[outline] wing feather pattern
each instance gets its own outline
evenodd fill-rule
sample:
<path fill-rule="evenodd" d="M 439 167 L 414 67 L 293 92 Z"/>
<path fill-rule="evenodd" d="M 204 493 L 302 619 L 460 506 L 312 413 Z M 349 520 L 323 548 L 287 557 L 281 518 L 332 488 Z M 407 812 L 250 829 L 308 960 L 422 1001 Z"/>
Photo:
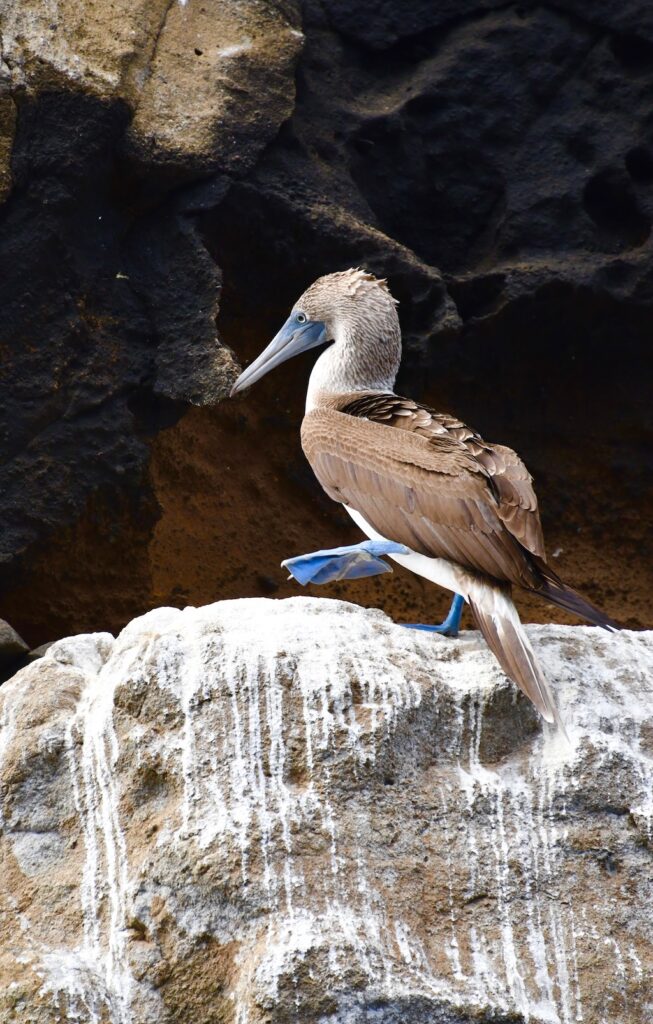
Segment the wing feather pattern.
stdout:
<path fill-rule="evenodd" d="M 423 475 L 415 483 L 420 493 L 417 499 L 411 493 L 402 498 L 399 487 L 392 489 L 393 512 L 388 520 L 388 509 L 377 506 L 377 529 L 385 536 L 383 525 L 403 516 L 404 528 L 420 547 L 403 540 L 420 552 L 445 557 L 484 574 L 525 587 L 554 604 L 606 629 L 620 629 L 620 624 L 564 583 L 547 563 L 538 506 L 530 475 L 520 457 L 507 446 L 489 443 L 455 417 L 431 409 L 391 393 L 365 392 L 340 396 L 320 409 L 339 412 L 347 418 L 349 433 L 356 419 L 377 427 L 377 434 L 366 439 L 378 452 L 376 484 L 390 469 L 397 447 L 388 445 L 390 436 L 401 437 L 399 460 L 414 460 L 417 467 L 431 476 L 428 484 Z M 358 501 L 370 482 L 358 473 L 349 504 L 366 513 Z M 330 469 L 323 463 L 323 479 L 314 467 L 326 490 Z M 309 445 L 313 428 L 310 422 L 305 426 Z M 348 475 L 345 466 L 340 466 L 338 471 L 343 480 Z"/>
<path fill-rule="evenodd" d="M 437 443 L 436 439 L 447 437 L 459 441 L 483 468 L 492 482 L 497 500 L 497 514 L 511 534 L 531 553 L 541 558 L 546 556 L 537 500 L 532 484 L 532 478 L 523 462 L 516 453 L 506 446 L 490 443 L 455 417 L 438 413 L 409 399 L 394 395 L 368 392 L 361 395 L 344 396 L 338 404 L 339 410 L 348 415 L 364 418 L 418 434 Z"/>
<path fill-rule="evenodd" d="M 405 544 L 422 554 L 445 558 L 484 575 L 528 587 L 537 583 L 529 556 L 503 520 L 492 476 L 464 443 L 446 430 L 429 431 L 427 436 L 417 430 L 388 430 L 389 422 L 353 416 L 333 408 L 319 408 L 309 412 L 302 423 L 302 445 L 313 470 L 328 495 L 358 510 L 379 534 Z M 415 423 L 426 422 L 426 415 L 414 417 Z M 410 418 L 402 413 L 400 423 Z"/>

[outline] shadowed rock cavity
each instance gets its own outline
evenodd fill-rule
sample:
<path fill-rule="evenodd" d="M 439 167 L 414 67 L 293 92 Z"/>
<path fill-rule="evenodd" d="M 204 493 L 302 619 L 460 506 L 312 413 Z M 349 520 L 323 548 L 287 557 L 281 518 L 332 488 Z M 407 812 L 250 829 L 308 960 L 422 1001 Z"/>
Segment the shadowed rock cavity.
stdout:
<path fill-rule="evenodd" d="M 238 366 L 261 350 L 303 288 L 320 274 L 359 263 L 388 278 L 400 306 L 406 349 L 399 389 L 460 415 L 488 437 L 517 447 L 535 475 L 554 567 L 617 618 L 636 626 L 648 623 L 652 557 L 649 370 L 653 159 L 649 144 L 653 25 L 647 4 L 579 1 L 565 9 L 526 5 L 341 4 L 223 4 L 217 19 L 194 5 L 126 7 L 109 27 L 85 5 L 44 35 L 37 4 L 22 5 L 5 27 L 6 76 L 0 84 L 0 156 L 8 197 L 0 210 L 3 370 L 1 612 L 34 644 L 80 629 L 119 627 L 145 607 L 255 594 L 291 594 L 278 563 L 287 556 L 358 536 L 345 515 L 321 494 L 299 450 L 298 428 L 311 356 L 288 365 L 235 402 L 223 401 Z M 433 620 L 446 598 L 399 572 L 394 579 L 333 585 L 329 593 L 381 605 L 400 618 Z M 545 619 L 561 614 L 526 600 L 525 615 Z M 44 63 L 41 46 L 58 59 Z"/>

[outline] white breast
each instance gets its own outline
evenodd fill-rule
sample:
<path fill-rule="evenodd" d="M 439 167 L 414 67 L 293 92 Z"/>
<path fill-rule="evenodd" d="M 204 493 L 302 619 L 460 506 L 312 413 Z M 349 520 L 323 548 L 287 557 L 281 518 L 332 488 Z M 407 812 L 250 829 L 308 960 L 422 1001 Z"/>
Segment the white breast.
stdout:
<path fill-rule="evenodd" d="M 395 561 L 411 571 L 448 590 L 461 594 L 466 600 L 472 581 L 464 568 L 456 563 L 440 558 L 430 557 L 413 551 L 409 555 L 397 554 L 388 555 Z M 358 527 L 372 540 L 387 540 L 370 526 L 362 515 L 356 510 L 346 505 L 346 509 Z"/>

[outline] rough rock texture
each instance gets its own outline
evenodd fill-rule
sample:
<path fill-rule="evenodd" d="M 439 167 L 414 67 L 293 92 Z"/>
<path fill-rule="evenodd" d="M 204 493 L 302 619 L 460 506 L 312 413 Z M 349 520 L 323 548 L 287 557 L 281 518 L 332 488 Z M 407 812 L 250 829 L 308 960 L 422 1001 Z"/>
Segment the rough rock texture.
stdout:
<path fill-rule="evenodd" d="M 0 212 L 2 395 L 2 545 L 0 555 L 5 590 L 15 591 L 24 554 L 30 550 L 44 574 L 39 583 L 29 578 L 31 608 L 18 613 L 34 641 L 54 638 L 41 632 L 44 617 L 55 632 L 76 613 L 65 608 L 71 589 L 84 590 L 88 610 L 95 581 L 57 587 L 56 614 L 41 611 L 47 569 L 58 575 L 41 546 L 48 540 L 73 563 L 86 535 L 99 554 L 96 571 L 105 573 L 109 606 L 90 614 L 116 622 L 126 615 L 110 606 L 123 589 L 134 606 L 147 602 L 147 541 L 157 517 L 157 504 L 147 477 L 148 437 L 177 418 L 188 403 L 214 403 L 225 395 L 237 368 L 215 334 L 221 272 L 208 255 L 186 210 L 191 194 L 176 191 L 182 182 L 213 174 L 211 188 L 216 197 L 225 191 L 220 175 L 245 171 L 292 110 L 294 65 L 302 40 L 291 3 L 274 7 L 247 0 L 217 5 L 154 3 L 8 3 L 0 4 L 0 34 L 3 60 L 0 99 L 0 155 L 11 152 L 12 191 Z M 115 542 L 120 536 L 123 570 L 116 570 Z M 6 161 L 0 184 L 9 187 Z"/>
<path fill-rule="evenodd" d="M 570 0 L 564 4 L 347 0 L 172 2 L 0 0 L 0 189 L 9 195 L 0 209 L 1 469 L 0 609 L 34 645 L 74 630 L 121 626 L 146 606 L 255 594 L 290 593 L 277 566 L 283 557 L 357 536 L 338 509 L 323 500 L 299 452 L 297 432 L 310 357 L 282 371 L 233 404 L 221 403 L 239 360 L 251 358 L 273 334 L 300 290 L 318 274 L 358 263 L 387 276 L 400 301 L 407 348 L 400 388 L 464 417 L 489 437 L 518 447 L 535 474 L 555 567 L 613 615 L 633 625 L 651 625 L 650 595 L 653 585 L 650 366 L 653 193 L 652 117 L 653 16 L 646 0 Z M 435 614 L 433 592 L 407 577 L 400 587 L 360 586 L 356 595 L 414 619 Z M 525 603 L 526 614 L 548 618 L 550 609 Z"/>
<path fill-rule="evenodd" d="M 28 653 L 29 648 L 10 624 L 0 618 L 0 679 L 6 678 L 11 675 L 20 667 L 18 661 Z"/>
<path fill-rule="evenodd" d="M 63 1021 L 139 1024 L 178 1022 L 464 1024 L 474 1022 L 644 1024 L 652 1017 L 653 635 L 556 626 L 532 626 L 529 633 L 555 685 L 571 741 L 543 726 L 530 706 L 507 682 L 475 633 L 450 641 L 399 628 L 383 614 L 332 600 L 227 601 L 198 609 L 158 609 L 132 622 L 116 640 L 106 633 L 62 640 L 0 690 L 1 869 L 0 874 L 0 1021 L 41 1024 Z"/>

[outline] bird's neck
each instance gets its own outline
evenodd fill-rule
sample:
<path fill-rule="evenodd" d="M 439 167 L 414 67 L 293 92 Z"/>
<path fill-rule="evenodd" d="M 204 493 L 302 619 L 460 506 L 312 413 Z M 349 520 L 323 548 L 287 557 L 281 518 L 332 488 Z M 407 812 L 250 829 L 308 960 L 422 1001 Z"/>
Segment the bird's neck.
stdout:
<path fill-rule="evenodd" d="M 357 332 L 345 325 L 336 336 L 336 340 L 319 357 L 310 376 L 306 401 L 306 413 L 316 408 L 322 400 L 338 395 L 359 391 L 371 391 L 392 392 L 401 360 L 401 340 L 398 327 L 393 324 L 384 329 L 365 332 Z"/>

